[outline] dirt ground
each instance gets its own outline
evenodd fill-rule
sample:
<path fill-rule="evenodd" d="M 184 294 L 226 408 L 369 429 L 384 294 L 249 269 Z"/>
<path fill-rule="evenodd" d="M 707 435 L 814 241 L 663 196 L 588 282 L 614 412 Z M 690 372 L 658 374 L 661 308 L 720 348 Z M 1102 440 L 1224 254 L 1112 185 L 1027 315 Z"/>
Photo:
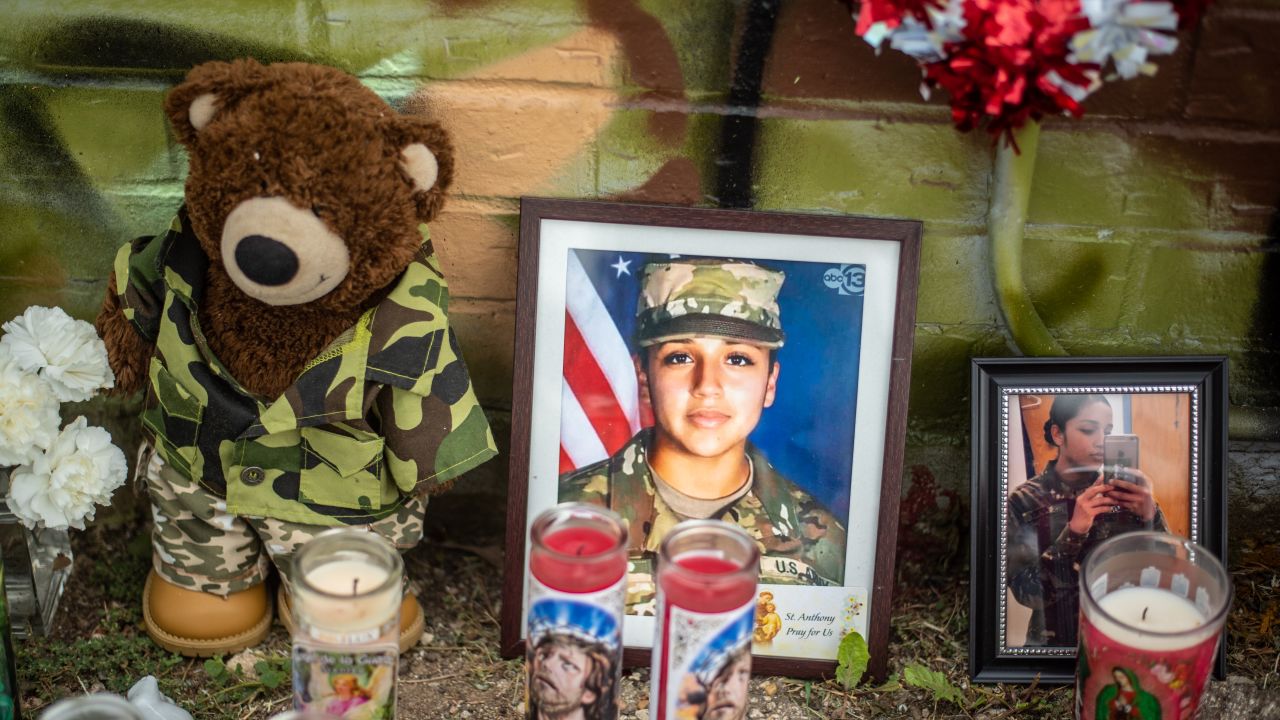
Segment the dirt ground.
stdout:
<path fill-rule="evenodd" d="M 290 701 L 287 670 L 289 638 L 277 624 L 267 642 L 234 658 L 205 661 L 183 659 L 157 649 L 142 632 L 138 600 L 148 565 L 148 522 L 144 497 L 123 492 L 111 510 L 85 531 L 75 533 L 76 566 L 51 636 L 17 643 L 24 710 L 32 717 L 58 698 L 94 691 L 122 692 L 147 673 L 159 677 L 161 689 L 200 720 L 266 718 L 287 708 Z M 969 686 L 967 679 L 967 533 L 960 512 L 929 509 L 904 526 L 899 576 L 912 579 L 896 588 L 889 663 L 893 679 L 882 686 L 847 691 L 834 682 L 762 677 L 753 680 L 749 718 L 809 719 L 864 718 L 1069 718 L 1072 689 L 1025 686 Z M 429 513 L 428 542 L 406 555 L 406 567 L 428 618 L 423 642 L 401 657 L 400 718 L 473 718 L 479 720 L 523 717 L 523 662 L 500 658 L 498 650 L 502 547 L 501 506 L 465 499 L 437 501 Z M 1267 537 L 1248 538 L 1236 544 L 1231 561 L 1238 596 L 1229 624 L 1229 680 L 1213 684 L 1203 718 L 1280 718 L 1280 528 Z M 911 661 L 941 672 L 962 692 L 963 704 L 935 700 L 929 692 L 900 684 L 898 672 Z M 648 718 L 648 670 L 635 668 L 624 676 L 623 719 Z"/>

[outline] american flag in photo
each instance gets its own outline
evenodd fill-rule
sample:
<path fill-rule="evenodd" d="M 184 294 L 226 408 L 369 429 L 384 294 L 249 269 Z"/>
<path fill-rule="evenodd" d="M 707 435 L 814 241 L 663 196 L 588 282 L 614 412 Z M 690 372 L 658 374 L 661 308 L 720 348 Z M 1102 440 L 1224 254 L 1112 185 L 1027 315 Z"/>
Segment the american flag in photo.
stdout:
<path fill-rule="evenodd" d="M 560 440 L 559 470 L 562 474 L 607 458 L 619 449 L 639 430 L 652 424 L 651 408 L 641 406 L 637 381 L 631 357 L 631 343 L 639 284 L 638 276 L 646 258 L 645 254 L 587 250 L 571 250 L 568 255 Z"/>

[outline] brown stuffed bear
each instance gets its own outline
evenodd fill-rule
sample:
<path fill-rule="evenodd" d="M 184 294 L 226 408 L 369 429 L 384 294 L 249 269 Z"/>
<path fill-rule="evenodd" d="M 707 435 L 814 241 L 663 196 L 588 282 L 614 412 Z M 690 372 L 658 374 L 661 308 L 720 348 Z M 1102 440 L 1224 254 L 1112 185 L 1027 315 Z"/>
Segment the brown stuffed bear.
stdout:
<path fill-rule="evenodd" d="M 243 60 L 199 65 L 166 97 L 165 110 L 190 159 L 184 204 L 166 232 L 129 243 L 119 252 L 98 323 L 120 391 L 146 390 L 142 421 L 149 444 L 138 465 L 146 477 L 154 512 L 153 569 L 144 589 L 144 619 L 150 636 L 171 651 L 200 656 L 234 652 L 260 641 L 270 629 L 271 603 L 263 585 L 273 561 L 283 577 L 278 601 L 288 603 L 290 558 L 301 543 L 329 527 L 358 526 L 383 535 L 403 550 L 419 542 L 427 495 L 497 453 L 447 319 L 448 289 L 423 225 L 437 214 L 452 175 L 453 153 L 444 130 L 424 119 L 400 115 L 352 76 L 328 67 L 297 63 L 269 65 Z M 422 611 L 410 594 L 402 606 L 401 649 L 422 634 Z"/>

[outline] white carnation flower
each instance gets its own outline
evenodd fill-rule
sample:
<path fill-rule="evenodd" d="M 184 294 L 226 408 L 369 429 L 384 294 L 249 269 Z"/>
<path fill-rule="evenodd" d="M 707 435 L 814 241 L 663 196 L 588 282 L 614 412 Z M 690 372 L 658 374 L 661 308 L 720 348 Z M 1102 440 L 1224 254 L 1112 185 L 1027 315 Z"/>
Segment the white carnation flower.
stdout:
<path fill-rule="evenodd" d="M 60 425 L 59 404 L 50 386 L 35 375 L 22 371 L 13 360 L 7 347 L 0 343 L 0 466 L 18 465 L 30 462 L 53 443 Z"/>
<path fill-rule="evenodd" d="M 68 526 L 83 530 L 85 519 L 93 519 L 97 505 L 109 503 L 113 491 L 125 482 L 127 469 L 124 453 L 111 442 L 110 436 L 104 428 L 87 426 L 87 421 L 82 415 L 64 428 L 49 448 L 28 465 L 21 466 L 12 473 L 7 501 L 11 511 L 30 528 L 42 525 L 47 528 L 64 529 Z"/>
<path fill-rule="evenodd" d="M 60 308 L 31 306 L 21 315 L 4 324 L 5 335 L 0 338 L 0 344 L 8 346 L 15 361 L 21 369 L 38 374 L 49 383 L 59 401 L 80 401 L 90 399 L 97 390 L 114 387 L 114 377 L 108 363 L 105 345 L 89 323 L 71 318 Z"/>

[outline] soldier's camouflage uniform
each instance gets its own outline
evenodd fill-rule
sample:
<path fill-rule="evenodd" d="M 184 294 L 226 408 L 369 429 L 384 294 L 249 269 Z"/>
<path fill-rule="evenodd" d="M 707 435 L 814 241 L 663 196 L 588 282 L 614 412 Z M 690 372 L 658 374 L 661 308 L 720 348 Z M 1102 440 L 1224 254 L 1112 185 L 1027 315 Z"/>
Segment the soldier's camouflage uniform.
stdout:
<path fill-rule="evenodd" d="M 224 595 L 261 583 L 268 568 L 266 552 L 286 574 L 293 549 L 313 535 L 334 526 L 360 525 L 382 534 L 402 549 L 419 541 L 427 492 L 496 455 L 496 447 L 447 320 L 448 288 L 423 227 L 424 245 L 387 296 L 311 361 L 279 399 L 256 396 L 243 388 L 211 353 L 198 324 L 207 260 L 181 213 L 164 235 L 139 239 L 121 249 L 116 260 L 117 291 L 129 319 L 145 339 L 155 344 L 142 422 L 157 457 L 143 460 L 155 515 L 154 566 L 163 578 L 180 586 Z"/>
<path fill-rule="evenodd" d="M 752 465 L 751 489 L 715 518 L 737 524 L 755 539 L 761 553 L 761 582 L 770 584 L 843 585 L 845 529 L 817 500 L 775 470 L 758 450 L 748 442 L 747 455 Z M 585 502 L 607 507 L 621 516 L 629 529 L 629 561 L 627 591 L 628 613 L 654 615 L 655 586 L 653 576 L 657 551 L 665 533 L 684 518 L 671 509 L 656 491 L 645 452 L 653 431 L 645 428 L 610 458 L 567 474 L 560 479 L 559 500 Z"/>
<path fill-rule="evenodd" d="M 1079 567 L 1088 550 L 1110 537 L 1131 531 L 1147 529 L 1167 531 L 1167 522 L 1158 506 L 1153 521 L 1149 522 L 1124 509 L 1097 514 L 1089 533 L 1083 535 L 1073 532 L 1068 526 L 1074 512 L 1076 498 L 1091 482 L 1075 487 L 1066 483 L 1051 462 L 1043 473 L 1015 489 L 1009 496 L 1007 510 L 1008 548 L 1007 583 L 1017 602 L 1032 609 L 1025 644 L 1029 646 L 1076 646 L 1079 617 Z"/>

